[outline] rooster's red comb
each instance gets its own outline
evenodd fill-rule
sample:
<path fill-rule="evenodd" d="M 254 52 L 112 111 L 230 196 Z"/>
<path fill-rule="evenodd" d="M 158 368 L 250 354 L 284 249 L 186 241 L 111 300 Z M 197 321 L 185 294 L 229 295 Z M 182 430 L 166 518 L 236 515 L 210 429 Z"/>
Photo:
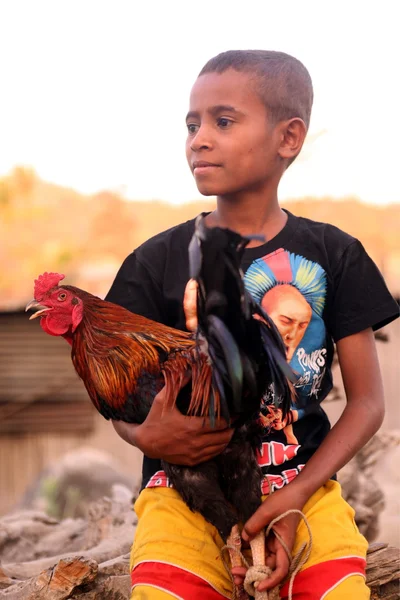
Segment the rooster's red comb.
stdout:
<path fill-rule="evenodd" d="M 34 291 L 34 297 L 36 301 L 41 301 L 46 293 L 51 289 L 59 284 L 59 282 L 65 278 L 65 276 L 61 274 L 55 273 L 48 273 L 46 272 L 41 275 L 35 280 Z"/>

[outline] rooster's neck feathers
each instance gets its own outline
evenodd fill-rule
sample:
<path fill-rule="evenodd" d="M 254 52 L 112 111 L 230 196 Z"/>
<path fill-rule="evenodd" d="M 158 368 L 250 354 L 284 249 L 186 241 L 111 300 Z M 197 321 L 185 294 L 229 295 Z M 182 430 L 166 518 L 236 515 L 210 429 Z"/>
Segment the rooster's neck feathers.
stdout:
<path fill-rule="evenodd" d="M 72 358 L 75 368 L 82 379 L 93 402 L 99 408 L 100 400 L 115 408 L 123 408 L 128 396 L 134 397 L 136 393 L 136 385 L 145 372 L 152 379 L 162 378 L 163 371 L 168 385 L 176 385 L 181 376 L 191 366 L 195 342 L 191 334 L 177 330 L 130 312 L 122 307 L 103 300 L 72 286 L 64 286 L 81 299 L 84 305 L 83 318 L 72 339 Z"/>

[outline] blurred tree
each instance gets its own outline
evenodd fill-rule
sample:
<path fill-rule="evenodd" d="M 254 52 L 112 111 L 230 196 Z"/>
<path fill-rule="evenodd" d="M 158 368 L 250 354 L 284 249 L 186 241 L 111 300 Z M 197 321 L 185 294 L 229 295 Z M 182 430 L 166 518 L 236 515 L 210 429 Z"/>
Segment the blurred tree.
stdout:
<path fill-rule="evenodd" d="M 86 252 L 93 258 L 97 257 L 101 255 L 118 257 L 120 259 L 124 258 L 128 252 L 133 249 L 136 224 L 136 220 L 134 216 L 134 205 L 125 201 L 115 193 L 106 191 L 94 196 L 92 202 L 95 206 L 95 213 L 92 217 L 86 243 Z"/>
<path fill-rule="evenodd" d="M 13 187 L 13 192 L 17 195 L 21 195 L 25 197 L 29 196 L 33 190 L 37 182 L 38 178 L 35 172 L 32 168 L 24 166 L 18 166 L 13 169 L 10 177 Z"/>
<path fill-rule="evenodd" d="M 11 203 L 11 195 L 9 186 L 8 182 L 4 179 L 0 179 L 0 211 L 5 213 L 5 209 L 9 207 Z"/>
<path fill-rule="evenodd" d="M 0 261 L 2 265 L 0 276 L 0 307 L 19 307 L 30 297 L 32 281 L 41 271 L 58 269 L 87 289 L 96 290 L 97 281 L 101 281 L 102 290 L 107 288 L 124 257 L 145 240 L 161 231 L 193 217 L 203 210 L 213 210 L 215 201 L 204 198 L 191 204 L 173 205 L 161 202 L 125 201 L 117 192 L 107 191 L 91 196 L 85 196 L 73 190 L 42 181 L 32 168 L 22 166 L 16 168 L 7 176 L 0 178 Z M 398 234 L 400 227 L 399 205 L 379 206 L 367 205 L 354 198 L 337 199 L 308 197 L 296 200 L 285 201 L 283 205 L 297 215 L 332 223 L 360 239 L 383 272 L 390 289 L 395 296 L 400 297 L 400 238 Z M 310 138 L 311 145 L 316 139 Z"/>

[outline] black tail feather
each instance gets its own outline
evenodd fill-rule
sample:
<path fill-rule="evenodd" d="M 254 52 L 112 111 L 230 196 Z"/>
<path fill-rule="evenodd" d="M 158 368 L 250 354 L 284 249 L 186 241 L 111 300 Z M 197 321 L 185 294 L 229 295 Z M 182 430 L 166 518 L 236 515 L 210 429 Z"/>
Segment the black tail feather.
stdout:
<path fill-rule="evenodd" d="M 214 355 L 214 360 L 217 370 L 219 361 L 223 359 L 223 364 L 219 370 L 226 368 L 227 375 L 232 394 L 232 401 L 234 410 L 239 412 L 242 398 L 243 386 L 243 369 L 241 357 L 239 349 L 233 336 L 224 323 L 219 317 L 212 314 L 208 316 L 208 343 L 211 351 Z"/>
<path fill-rule="evenodd" d="M 208 343 L 208 350 L 213 366 L 213 377 L 220 395 L 220 412 L 225 418 L 242 417 L 246 414 L 252 415 L 259 410 L 261 399 L 273 384 L 275 400 L 285 415 L 290 409 L 292 394 L 291 382 L 296 379 L 286 360 L 285 346 L 275 324 L 245 289 L 240 265 L 244 250 L 249 240 L 230 230 L 218 228 L 207 228 L 204 224 L 204 220 L 201 215 L 196 222 L 195 232 L 189 247 L 190 276 L 198 281 L 198 321 L 199 331 Z M 210 414 L 217 409 L 214 402 L 209 401 Z"/>
<path fill-rule="evenodd" d="M 225 393 L 226 384 L 224 385 L 223 379 L 223 375 L 219 371 L 217 367 L 213 371 L 213 378 L 215 386 L 218 390 L 220 397 L 220 406 L 219 408 L 220 416 L 226 420 L 230 426 L 231 420 L 231 415 Z M 215 408 L 215 412 L 217 412 L 216 407 Z M 215 414 L 214 417 L 215 420 Z"/>

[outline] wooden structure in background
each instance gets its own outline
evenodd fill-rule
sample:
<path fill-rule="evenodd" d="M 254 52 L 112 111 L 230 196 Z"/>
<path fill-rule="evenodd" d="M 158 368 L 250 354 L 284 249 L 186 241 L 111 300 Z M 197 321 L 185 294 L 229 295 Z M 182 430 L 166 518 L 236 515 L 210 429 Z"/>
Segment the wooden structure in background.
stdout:
<path fill-rule="evenodd" d="M 0 319 L 0 514 L 6 512 L 23 493 L 39 472 L 55 458 L 85 442 L 95 425 L 95 410 L 88 398 L 85 388 L 73 369 L 68 343 L 44 334 L 37 321 L 30 322 L 25 313 L 2 313 Z"/>
<path fill-rule="evenodd" d="M 70 358 L 70 347 L 62 340 L 44 334 L 37 321 L 29 322 L 28 315 L 21 313 L 0 314 L 0 433 L 71 432 L 86 432 L 93 427 L 93 411 L 83 384 L 74 371 Z"/>

